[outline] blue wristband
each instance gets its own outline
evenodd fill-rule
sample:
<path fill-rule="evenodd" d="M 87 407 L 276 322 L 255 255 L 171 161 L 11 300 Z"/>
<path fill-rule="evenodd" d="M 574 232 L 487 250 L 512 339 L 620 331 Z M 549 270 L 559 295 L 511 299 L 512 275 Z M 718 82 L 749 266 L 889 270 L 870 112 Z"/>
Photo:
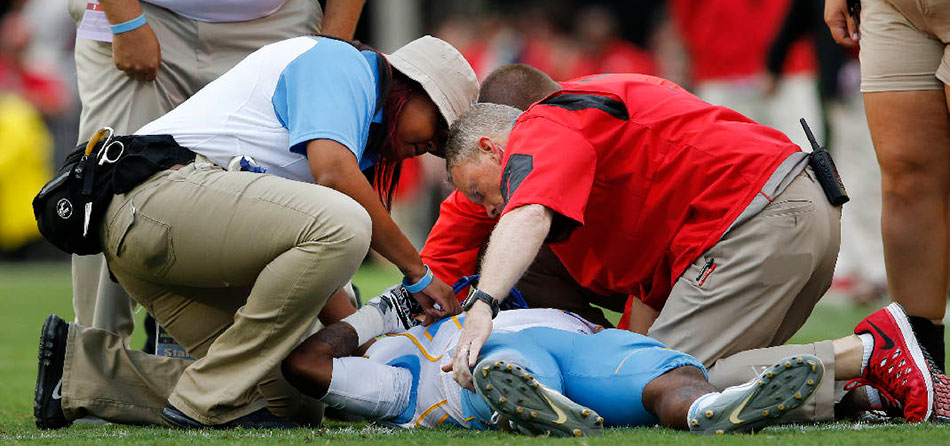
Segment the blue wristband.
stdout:
<path fill-rule="evenodd" d="M 129 21 L 109 26 L 113 34 L 119 34 L 127 32 L 138 28 L 142 26 L 147 23 L 147 21 L 144 12 L 141 15 Z"/>
<path fill-rule="evenodd" d="M 427 287 L 431 283 L 433 279 L 433 275 L 428 265 L 425 265 L 427 271 L 423 278 L 416 283 L 410 285 L 404 276 L 402 283 L 406 290 L 412 293 L 417 293 L 421 291 Z"/>

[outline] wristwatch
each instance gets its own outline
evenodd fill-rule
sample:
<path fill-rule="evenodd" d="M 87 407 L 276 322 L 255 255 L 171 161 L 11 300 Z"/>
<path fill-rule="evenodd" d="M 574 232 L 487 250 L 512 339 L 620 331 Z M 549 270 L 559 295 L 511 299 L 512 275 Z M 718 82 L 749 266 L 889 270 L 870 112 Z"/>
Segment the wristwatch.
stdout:
<path fill-rule="evenodd" d="M 479 299 L 490 305 L 492 312 L 492 318 L 494 319 L 498 315 L 500 303 L 494 297 L 472 286 L 466 298 L 462 303 L 462 309 L 467 312 Z"/>

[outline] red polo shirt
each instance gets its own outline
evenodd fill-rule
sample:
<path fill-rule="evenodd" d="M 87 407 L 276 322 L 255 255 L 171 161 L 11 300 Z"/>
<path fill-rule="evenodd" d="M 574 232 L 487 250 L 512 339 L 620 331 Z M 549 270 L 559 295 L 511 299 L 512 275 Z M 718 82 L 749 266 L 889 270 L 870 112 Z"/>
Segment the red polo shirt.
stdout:
<path fill-rule="evenodd" d="M 634 74 L 608 74 L 563 84 L 564 89 L 535 104 L 519 117 L 510 134 L 503 161 L 501 187 L 506 203 L 505 212 L 523 205 L 542 204 L 556 213 L 548 243 L 578 283 L 599 294 L 627 293 L 640 299 L 655 309 L 661 309 L 675 281 L 700 254 L 714 245 L 787 157 L 800 149 L 781 132 L 758 124 L 727 108 L 710 105 L 662 78 Z"/>
<path fill-rule="evenodd" d="M 498 219 L 490 217 L 482 206 L 473 203 L 456 189 L 441 203 L 438 219 L 430 231 L 420 255 L 424 263 L 429 266 L 435 276 L 450 285 L 462 276 L 473 275 L 476 271 L 477 257 L 480 249 L 485 244 Z M 468 289 L 459 291 L 457 296 L 460 301 L 464 299 Z"/>

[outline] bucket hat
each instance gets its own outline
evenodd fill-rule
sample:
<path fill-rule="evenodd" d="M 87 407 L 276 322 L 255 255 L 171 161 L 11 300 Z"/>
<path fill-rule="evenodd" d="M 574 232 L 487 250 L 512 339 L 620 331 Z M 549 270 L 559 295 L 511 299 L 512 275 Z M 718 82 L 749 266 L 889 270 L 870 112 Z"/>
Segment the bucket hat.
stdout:
<path fill-rule="evenodd" d="M 419 83 L 438 108 L 450 127 L 457 118 L 471 107 L 477 101 L 479 86 L 478 81 L 473 69 L 458 50 L 448 43 L 440 39 L 427 35 L 409 43 L 386 56 L 391 66 L 413 80 Z"/>

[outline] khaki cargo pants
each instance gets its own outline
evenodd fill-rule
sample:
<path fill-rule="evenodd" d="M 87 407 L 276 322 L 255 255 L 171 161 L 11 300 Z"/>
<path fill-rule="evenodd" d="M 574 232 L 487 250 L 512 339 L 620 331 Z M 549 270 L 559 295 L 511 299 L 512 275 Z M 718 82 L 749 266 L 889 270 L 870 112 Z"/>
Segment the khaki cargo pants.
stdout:
<path fill-rule="evenodd" d="M 119 135 L 130 134 L 168 112 L 235 65 L 250 53 L 269 43 L 317 32 L 322 20 L 322 12 L 318 0 L 288 0 L 279 10 L 269 16 L 252 21 L 211 23 L 191 20 L 164 8 L 145 2 L 139 2 L 160 44 L 161 62 L 156 80 L 149 82 L 133 80 L 117 69 L 113 60 L 111 43 L 80 38 L 76 40 L 75 50 L 78 90 L 82 105 L 79 129 L 79 143 L 89 140 L 97 129 L 104 126 L 113 127 Z M 74 321 L 83 326 L 101 328 L 123 336 L 127 344 L 133 328 L 132 303 L 124 290 L 110 279 L 102 255 L 73 256 L 72 261 Z M 87 4 L 86 0 L 68 0 L 67 5 L 70 13 L 78 25 Z"/>
<path fill-rule="evenodd" d="M 127 194 L 116 196 L 108 208 L 101 229 L 105 258 L 118 281 L 197 361 L 154 356 L 126 349 L 122 337 L 104 330 L 70 325 L 62 387 L 64 413 L 71 419 L 90 414 L 110 421 L 138 424 L 161 424 L 160 412 L 166 401 L 197 421 L 218 425 L 269 405 L 272 412 L 293 418 L 305 400 L 280 377 L 280 361 L 316 327 L 316 318 L 324 303 L 352 277 L 368 250 L 372 226 L 367 212 L 351 198 L 325 187 L 262 174 L 225 171 L 199 156 L 197 161 L 179 169 L 160 172 Z"/>
<path fill-rule="evenodd" d="M 834 353 L 831 341 L 802 345 L 783 345 L 806 321 L 818 301 L 830 287 L 840 242 L 840 209 L 830 205 L 811 171 L 808 167 L 764 209 L 747 221 L 732 229 L 715 245 L 696 260 L 676 282 L 664 307 L 647 333 L 670 347 L 697 357 L 709 370 L 710 382 L 719 389 L 744 383 L 786 356 L 807 353 L 819 357 L 825 365 L 825 378 L 813 398 L 793 415 L 799 420 L 833 420 L 835 402 Z"/>

